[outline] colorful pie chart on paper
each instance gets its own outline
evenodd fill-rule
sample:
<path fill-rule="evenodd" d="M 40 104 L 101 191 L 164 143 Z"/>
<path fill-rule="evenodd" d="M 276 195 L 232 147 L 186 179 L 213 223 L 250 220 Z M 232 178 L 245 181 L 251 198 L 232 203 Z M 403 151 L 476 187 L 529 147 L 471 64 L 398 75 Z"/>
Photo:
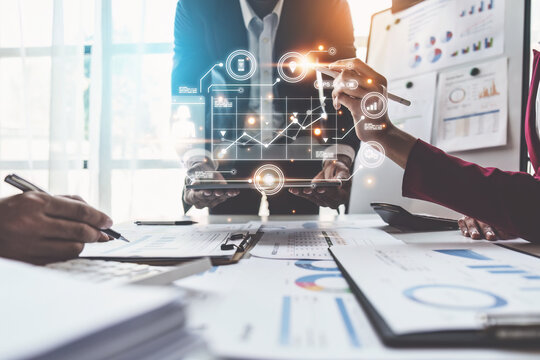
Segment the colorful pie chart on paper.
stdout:
<path fill-rule="evenodd" d="M 323 260 L 299 260 L 295 262 L 295 266 L 306 270 L 321 271 L 328 271 L 339 272 L 339 268 L 337 268 L 335 262 L 331 261 Z"/>
<path fill-rule="evenodd" d="M 305 276 L 299 278 L 295 281 L 296 285 L 307 290 L 313 291 L 317 291 L 337 293 L 351 292 L 345 280 L 340 273 L 334 273 L 332 274 L 316 274 Z"/>
<path fill-rule="evenodd" d="M 434 44 L 435 46 L 436 41 L 436 37 L 434 36 L 430 36 L 427 41 L 426 46 L 429 48 L 433 46 Z"/>
<path fill-rule="evenodd" d="M 420 47 L 420 44 L 417 42 L 415 42 L 411 44 L 410 51 L 412 53 L 414 53 L 418 51 Z"/>

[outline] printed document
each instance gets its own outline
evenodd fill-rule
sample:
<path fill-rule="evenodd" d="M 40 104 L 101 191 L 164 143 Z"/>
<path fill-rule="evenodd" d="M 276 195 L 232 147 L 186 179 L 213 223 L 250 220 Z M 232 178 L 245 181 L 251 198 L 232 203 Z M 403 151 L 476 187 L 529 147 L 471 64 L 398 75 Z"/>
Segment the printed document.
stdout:
<path fill-rule="evenodd" d="M 507 141 L 508 103 L 507 76 L 507 58 L 501 58 L 496 60 L 479 64 L 470 65 L 462 68 L 441 73 L 439 78 L 437 114 L 436 118 L 438 124 L 436 145 L 444 151 L 460 151 L 505 145 Z M 478 72 L 475 76 L 472 72 L 475 68 Z"/>
<path fill-rule="evenodd" d="M 188 305 L 188 327 L 203 334 L 212 352 L 221 358 L 264 359 L 310 359 L 423 360 L 448 359 L 448 349 L 394 349 L 383 346 L 334 262 L 326 260 L 274 260 L 253 258 L 244 260 L 233 266 L 217 266 L 200 275 L 178 280 L 175 285 L 190 294 L 192 299 Z M 492 360 L 521 359 L 536 359 L 539 354 L 535 352 L 476 349 L 451 349 L 451 358 Z M 373 273 L 365 267 L 366 273 Z"/>
<path fill-rule="evenodd" d="M 480 315 L 488 313 L 540 313 L 539 297 L 540 293 L 540 262 L 537 258 L 509 250 L 487 242 L 458 244 L 406 244 L 402 243 L 384 244 L 376 247 L 362 246 L 338 246 L 330 248 L 333 254 L 390 327 L 397 334 L 452 330 L 474 330 L 482 327 Z"/>
<path fill-rule="evenodd" d="M 292 229 L 278 230 L 277 229 L 270 231 L 263 226 L 261 230 L 265 233 L 251 252 L 251 255 L 256 257 L 276 259 L 300 259 L 323 260 L 331 260 L 332 258 L 328 250 L 330 246 L 340 245 L 362 244 L 371 246 L 384 243 L 392 243 L 398 241 L 392 236 L 382 230 L 370 228 L 345 228 L 334 230 L 324 229 L 304 230 L 296 230 Z"/>
<path fill-rule="evenodd" d="M 129 258 L 184 258 L 208 256 L 213 257 L 231 257 L 237 250 L 221 250 L 221 245 L 227 240 L 231 233 L 239 231 L 249 231 L 255 233 L 258 229 L 257 222 L 247 224 L 227 224 L 179 226 L 141 226 L 133 225 L 119 226 L 114 228 L 131 241 L 127 243 L 119 240 L 115 240 L 105 243 L 98 243 L 86 244 L 80 257 Z"/>

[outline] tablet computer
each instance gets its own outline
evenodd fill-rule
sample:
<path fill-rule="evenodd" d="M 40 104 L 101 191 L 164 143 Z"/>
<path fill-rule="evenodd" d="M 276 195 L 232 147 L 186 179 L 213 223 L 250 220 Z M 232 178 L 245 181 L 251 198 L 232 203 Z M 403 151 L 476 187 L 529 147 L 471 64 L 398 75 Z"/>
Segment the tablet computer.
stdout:
<path fill-rule="evenodd" d="M 241 182 L 219 183 L 206 182 L 200 183 L 190 184 L 186 185 L 186 189 L 195 190 L 218 190 L 251 189 L 257 189 L 254 183 Z M 286 182 L 283 184 L 283 188 L 323 188 L 321 187 L 332 188 L 339 187 L 342 185 L 342 181 L 338 180 L 333 181 L 322 181 L 312 182 L 308 181 L 302 182 Z"/>

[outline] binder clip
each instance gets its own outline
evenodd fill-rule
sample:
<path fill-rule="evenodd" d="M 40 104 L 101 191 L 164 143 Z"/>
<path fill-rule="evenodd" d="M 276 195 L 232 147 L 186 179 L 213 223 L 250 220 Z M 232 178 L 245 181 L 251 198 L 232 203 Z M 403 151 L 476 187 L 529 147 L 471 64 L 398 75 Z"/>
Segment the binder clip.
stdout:
<path fill-rule="evenodd" d="M 251 235 L 247 232 L 243 232 L 239 233 L 234 233 L 230 235 L 224 243 L 220 247 L 222 251 L 232 250 L 236 247 L 239 252 L 244 252 L 249 244 L 251 239 Z M 231 241 L 239 241 L 237 240 L 242 240 L 240 244 L 238 245 L 231 243 L 228 242 Z"/>

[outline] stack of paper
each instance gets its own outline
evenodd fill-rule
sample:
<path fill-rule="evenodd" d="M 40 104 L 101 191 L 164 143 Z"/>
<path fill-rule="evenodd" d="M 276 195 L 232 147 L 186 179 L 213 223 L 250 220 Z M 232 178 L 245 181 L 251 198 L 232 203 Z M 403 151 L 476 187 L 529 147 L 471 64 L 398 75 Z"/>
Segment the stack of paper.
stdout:
<path fill-rule="evenodd" d="M 185 330 L 185 314 L 184 305 L 177 292 L 165 289 L 128 287 L 112 288 L 78 282 L 65 275 L 46 269 L 7 260 L 0 259 L 0 282 L 3 288 L 0 294 L 0 338 L 0 358 L 5 359 L 145 359 L 181 358 L 193 351 L 200 351 L 202 341 Z"/>

